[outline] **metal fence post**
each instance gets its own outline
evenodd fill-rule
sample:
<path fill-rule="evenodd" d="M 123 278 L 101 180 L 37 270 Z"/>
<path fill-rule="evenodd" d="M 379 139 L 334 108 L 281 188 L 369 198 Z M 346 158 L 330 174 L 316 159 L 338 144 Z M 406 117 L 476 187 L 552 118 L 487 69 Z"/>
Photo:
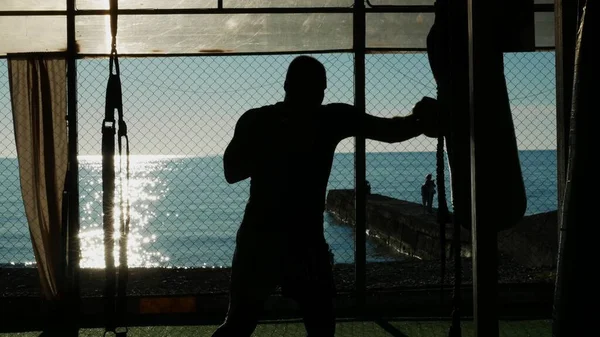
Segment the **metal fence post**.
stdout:
<path fill-rule="evenodd" d="M 355 253 L 356 297 L 358 310 L 362 313 L 365 306 L 366 286 L 366 195 L 365 191 L 366 173 L 366 160 L 365 139 L 361 124 L 361 131 L 355 139 L 355 208 L 356 230 Z M 354 99 L 356 108 L 360 111 L 364 113 L 366 105 L 365 90 L 365 52 L 366 38 L 365 7 L 364 0 L 355 0 L 353 20 L 354 75 Z"/>
<path fill-rule="evenodd" d="M 557 146 L 557 197 L 559 217 L 560 218 L 560 207 L 563 201 L 564 188 L 566 184 L 566 177 L 568 153 L 568 142 L 570 124 L 569 122 L 572 103 L 572 96 L 574 73 L 575 42 L 578 26 L 578 19 L 580 12 L 580 5 L 579 1 L 571 0 L 555 0 L 555 48 L 556 70 L 556 90 Z"/>
<path fill-rule="evenodd" d="M 76 38 L 75 15 L 76 7 L 75 0 L 67 0 L 67 40 L 68 45 L 67 52 L 67 93 L 68 97 L 67 108 L 68 113 L 67 117 L 68 129 L 68 187 L 68 220 L 67 224 L 68 228 L 66 245 L 67 277 L 70 301 L 70 311 L 74 314 L 79 313 L 79 272 L 80 268 L 79 263 L 80 257 L 79 230 L 80 226 L 79 197 L 79 174 L 78 151 L 78 132 L 77 109 L 77 76 L 76 59 L 77 55 Z M 78 322 L 74 318 L 73 322 Z"/>

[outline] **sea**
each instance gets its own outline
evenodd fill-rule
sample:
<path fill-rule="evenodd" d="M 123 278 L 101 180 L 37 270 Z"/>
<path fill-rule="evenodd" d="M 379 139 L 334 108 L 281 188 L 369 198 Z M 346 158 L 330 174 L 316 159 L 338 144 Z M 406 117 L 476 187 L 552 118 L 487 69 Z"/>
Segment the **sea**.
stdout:
<path fill-rule="evenodd" d="M 230 266 L 235 243 L 235 235 L 240 223 L 248 196 L 249 181 L 229 185 L 224 179 L 221 156 L 194 157 L 166 156 L 134 156 L 131 159 L 130 179 L 126 191 L 130 198 L 131 224 L 128 251 L 129 267 L 199 268 L 221 268 Z M 435 174 L 435 152 L 375 152 L 367 153 L 366 176 L 374 193 L 414 202 L 420 203 L 420 187 L 427 173 Z M 32 266 L 35 260 L 20 190 L 17 158 L 0 158 L 0 266 Z M 80 171 L 81 267 L 86 268 L 102 268 L 104 264 L 104 253 L 102 223 L 102 193 L 101 160 L 100 156 L 82 156 L 80 160 Z M 550 150 L 519 151 L 528 201 L 527 215 L 557 210 L 556 151 Z M 351 227 L 337 221 L 329 214 L 325 213 L 325 235 L 334 255 L 336 263 L 352 263 L 354 259 L 354 233 Z M 328 189 L 352 189 L 354 185 L 354 155 L 350 153 L 336 153 L 329 183 Z M 367 262 L 395 260 L 407 258 L 370 239 L 367 243 Z M 115 209 L 117 224 L 120 210 L 117 198 Z M 448 170 L 445 183 L 449 186 Z M 120 185 L 117 179 L 117 193 Z"/>

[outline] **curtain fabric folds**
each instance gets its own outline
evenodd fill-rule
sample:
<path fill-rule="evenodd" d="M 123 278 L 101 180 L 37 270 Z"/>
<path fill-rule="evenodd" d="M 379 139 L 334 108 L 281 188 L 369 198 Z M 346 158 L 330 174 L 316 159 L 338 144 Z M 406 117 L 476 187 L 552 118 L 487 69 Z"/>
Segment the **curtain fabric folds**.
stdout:
<path fill-rule="evenodd" d="M 21 190 L 43 296 L 48 300 L 59 300 L 63 294 L 65 257 L 62 234 L 63 229 L 62 202 L 68 160 L 66 115 L 67 111 L 67 94 L 66 61 L 64 57 L 48 54 L 35 54 L 33 55 L 9 55 L 8 59 L 11 100 L 20 177 Z"/>

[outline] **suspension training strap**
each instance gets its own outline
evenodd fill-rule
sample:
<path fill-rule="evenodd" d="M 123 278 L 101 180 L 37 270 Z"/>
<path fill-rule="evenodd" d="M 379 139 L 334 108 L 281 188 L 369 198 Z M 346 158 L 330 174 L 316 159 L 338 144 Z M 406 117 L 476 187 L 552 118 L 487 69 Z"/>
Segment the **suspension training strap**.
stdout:
<path fill-rule="evenodd" d="M 115 136 L 114 100 L 114 96 L 112 92 L 115 88 L 113 75 L 111 74 L 108 81 L 106 97 L 105 116 L 102 127 L 102 168 L 103 190 L 103 222 L 105 253 L 105 301 L 106 331 L 114 331 L 116 325 L 114 315 L 115 297 L 115 278 L 116 274 L 113 248 L 114 250 L 114 201 L 115 179 L 114 157 L 115 151 L 114 134 Z"/>
<path fill-rule="evenodd" d="M 123 208 L 124 190 L 122 176 L 122 138 L 125 138 L 126 146 L 126 181 L 125 188 L 128 195 L 129 183 L 129 144 L 126 124 L 123 119 L 122 95 L 119 64 L 116 47 L 118 0 L 110 0 L 112 42 L 109 64 L 109 74 L 106 95 L 105 118 L 102 125 L 103 209 L 104 216 L 103 221 L 105 252 L 105 274 L 106 278 L 105 291 L 105 305 L 106 325 L 104 335 L 111 334 L 118 337 L 127 337 L 127 327 L 123 324 L 126 311 L 126 290 L 128 269 L 127 258 L 127 240 L 129 232 L 130 212 L 130 205 L 128 196 L 126 203 L 126 212 Z M 115 142 L 114 137 L 116 132 L 115 117 L 115 109 L 118 113 L 118 130 L 120 194 L 119 259 L 119 266 L 118 275 L 115 267 L 114 250 L 114 218 L 115 170 L 114 160 L 115 152 Z"/>
<path fill-rule="evenodd" d="M 112 89 L 114 89 L 114 80 L 111 74 L 108 81 L 106 97 L 105 117 L 102 127 L 102 168 L 103 190 L 103 222 L 105 253 L 105 313 L 107 321 L 106 326 L 106 331 L 114 331 L 115 327 L 114 309 L 115 303 L 115 278 L 116 274 L 114 256 L 114 213 L 115 170 L 114 165 L 115 143 L 114 144 L 115 124 Z"/>
<path fill-rule="evenodd" d="M 440 288 L 440 302 L 444 305 L 444 291 L 446 268 L 446 227 L 448 223 L 453 223 L 452 247 L 451 251 L 454 257 L 454 284 L 452 296 L 452 325 L 449 332 L 449 337 L 461 337 L 460 312 L 461 258 L 460 225 L 456 220 L 451 218 L 447 203 L 445 179 L 444 142 L 448 143 L 448 151 L 451 151 L 454 145 L 451 140 L 451 129 L 447 125 L 452 123 L 451 117 L 454 109 L 453 98 L 450 91 L 453 86 L 453 79 L 452 68 L 446 58 L 450 56 L 453 42 L 451 38 L 457 34 L 451 31 L 455 25 L 450 24 L 452 20 L 456 20 L 450 11 L 451 6 L 447 0 L 436 0 L 434 4 L 435 10 L 435 21 L 427 39 L 429 61 L 436 80 L 437 88 L 439 130 L 436 153 L 436 179 L 438 191 L 438 206 L 437 221 L 439 226 L 440 242 L 441 275 Z"/>

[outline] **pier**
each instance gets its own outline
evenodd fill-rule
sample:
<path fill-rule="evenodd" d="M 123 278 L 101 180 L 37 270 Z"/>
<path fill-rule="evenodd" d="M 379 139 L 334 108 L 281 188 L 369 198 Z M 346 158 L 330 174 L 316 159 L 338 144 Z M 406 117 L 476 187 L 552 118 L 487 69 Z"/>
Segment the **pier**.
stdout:
<path fill-rule="evenodd" d="M 441 249 L 440 230 L 436 217 L 436 209 L 431 213 L 426 212 L 422 205 L 377 194 L 369 194 L 367 198 L 366 211 L 367 233 L 370 238 L 381 241 L 390 247 L 405 254 L 425 260 L 439 259 Z M 524 266 L 533 267 L 543 267 L 554 266 L 557 252 L 557 222 L 556 211 L 525 216 L 514 228 L 498 232 L 498 243 L 500 252 L 508 255 Z M 354 190 L 329 190 L 326 202 L 326 210 L 339 221 L 351 226 L 355 225 L 354 212 Z M 471 248 L 471 234 L 466 228 L 461 228 L 461 256 L 470 258 Z M 445 246 L 447 257 L 451 253 L 453 228 L 451 224 L 447 224 Z"/>

